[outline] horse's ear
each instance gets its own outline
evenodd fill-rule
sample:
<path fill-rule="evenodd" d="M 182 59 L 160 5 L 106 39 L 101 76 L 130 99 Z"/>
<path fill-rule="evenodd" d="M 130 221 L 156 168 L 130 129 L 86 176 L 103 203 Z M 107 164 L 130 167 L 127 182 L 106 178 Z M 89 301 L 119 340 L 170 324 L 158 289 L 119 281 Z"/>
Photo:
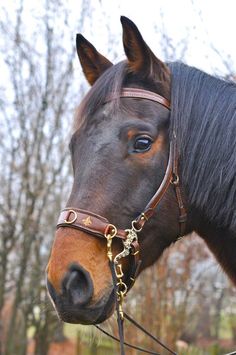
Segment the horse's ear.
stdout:
<path fill-rule="evenodd" d="M 77 34 L 76 39 L 76 46 L 81 65 L 86 78 L 90 84 L 92 86 L 95 82 L 105 70 L 112 66 L 112 64 L 109 60 L 99 53 L 93 45 L 80 34 Z"/>
<path fill-rule="evenodd" d="M 153 53 L 144 40 L 136 25 L 129 19 L 127 17 L 121 16 L 121 21 L 123 29 L 123 43 L 125 52 L 128 60 L 129 68 L 134 72 L 139 72 L 144 75 L 148 76 L 150 75 L 153 77 L 157 76 L 158 80 L 162 80 L 166 78 L 166 74 L 169 73 L 168 67 L 160 60 Z"/>

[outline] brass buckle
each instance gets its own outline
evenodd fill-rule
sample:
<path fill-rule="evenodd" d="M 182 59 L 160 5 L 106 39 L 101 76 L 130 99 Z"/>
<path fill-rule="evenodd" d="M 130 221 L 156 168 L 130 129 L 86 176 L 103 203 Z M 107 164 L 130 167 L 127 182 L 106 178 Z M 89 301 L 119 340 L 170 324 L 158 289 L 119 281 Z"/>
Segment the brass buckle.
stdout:
<path fill-rule="evenodd" d="M 68 218 L 64 220 L 64 223 L 68 224 L 72 224 L 76 221 L 77 217 L 78 217 L 76 212 L 74 210 L 70 209 L 68 212 L 67 217 Z M 72 213 L 74 214 L 74 218 L 71 220 L 69 220 L 70 214 Z"/>
<path fill-rule="evenodd" d="M 179 176 L 177 174 L 173 173 L 170 183 L 173 185 L 178 186 L 179 184 Z"/>

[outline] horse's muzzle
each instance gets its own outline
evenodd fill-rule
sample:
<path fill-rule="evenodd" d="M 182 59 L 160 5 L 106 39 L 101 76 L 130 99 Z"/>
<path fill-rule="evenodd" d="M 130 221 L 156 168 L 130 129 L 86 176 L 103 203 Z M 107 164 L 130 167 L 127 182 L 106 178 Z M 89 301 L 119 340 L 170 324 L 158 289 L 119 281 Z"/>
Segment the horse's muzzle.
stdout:
<path fill-rule="evenodd" d="M 58 294 L 48 279 L 47 282 L 47 288 L 54 306 L 61 320 L 65 322 L 77 324 L 97 324 L 104 321 L 113 313 L 115 301 L 113 287 L 111 286 L 99 300 L 95 302 L 93 300 L 93 284 L 89 273 L 77 264 L 71 266 L 64 278 L 62 284 L 61 292 Z"/>

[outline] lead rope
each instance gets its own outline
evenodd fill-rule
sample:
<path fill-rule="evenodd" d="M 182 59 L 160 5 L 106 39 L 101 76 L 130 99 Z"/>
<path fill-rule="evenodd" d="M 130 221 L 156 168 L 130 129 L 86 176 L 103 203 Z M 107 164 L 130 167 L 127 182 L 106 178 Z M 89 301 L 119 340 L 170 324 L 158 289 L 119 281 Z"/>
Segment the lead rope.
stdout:
<path fill-rule="evenodd" d="M 121 355 L 125 355 L 124 340 L 124 329 L 123 324 L 124 320 L 123 313 L 121 315 L 120 302 L 119 304 L 118 293 L 117 279 L 116 275 L 114 263 L 112 260 L 109 260 L 109 264 L 111 271 L 114 289 L 116 306 L 117 320 L 119 336 L 120 346 L 120 353 Z"/>
<path fill-rule="evenodd" d="M 157 343 L 159 345 L 166 349 L 170 353 L 174 355 L 177 355 L 177 353 L 173 351 L 169 348 L 157 338 L 154 336 L 133 319 L 126 313 L 122 311 L 122 315 L 120 311 L 119 301 L 117 297 L 115 297 L 116 301 L 117 322 L 118 324 L 119 338 L 116 337 L 112 335 L 100 327 L 101 326 L 96 325 L 96 328 L 120 344 L 120 353 L 121 355 L 125 355 L 125 351 L 124 346 L 125 345 L 133 349 L 138 350 L 144 353 L 156 355 L 160 355 L 160 353 L 148 350 L 144 348 L 139 347 L 129 343 L 125 342 L 124 337 L 123 324 L 124 326 L 124 319 L 126 319 L 136 327 Z M 111 261 L 109 261 L 110 268 L 111 270 L 114 288 L 115 293 L 117 293 L 117 281 L 114 263 Z"/>
<path fill-rule="evenodd" d="M 113 336 L 98 326 L 95 326 L 102 332 L 120 343 L 120 354 L 125 355 L 125 351 L 124 344 L 134 349 L 138 350 L 142 352 L 156 355 L 160 355 L 159 353 L 150 351 L 140 347 L 135 346 L 124 341 L 124 319 L 126 319 L 148 336 L 158 344 L 167 350 L 174 355 L 178 354 L 170 349 L 150 333 L 123 311 L 122 305 L 128 289 L 122 278 L 123 277 L 122 264 L 117 262 L 120 258 L 129 255 L 130 250 L 132 242 L 137 239 L 137 232 L 141 232 L 141 229 L 135 229 L 135 220 L 132 223 L 132 229 L 127 230 L 128 235 L 127 236 L 126 242 L 124 242 L 124 250 L 113 259 L 112 248 L 112 239 L 117 235 L 117 230 L 115 226 L 109 225 L 108 231 L 105 235 L 107 242 L 107 255 L 109 260 L 109 264 L 111 271 L 114 288 L 116 307 L 117 319 L 119 335 L 119 339 Z M 127 245 L 127 241 L 129 242 Z"/>
<path fill-rule="evenodd" d="M 149 354 L 156 355 L 160 355 L 159 353 L 151 351 L 145 349 L 131 344 L 124 341 L 124 345 L 125 345 L 130 348 L 143 352 Z M 103 333 L 109 337 L 117 342 L 121 343 L 120 342 L 120 339 L 112 335 L 100 327 L 101 326 L 95 325 L 95 327 L 101 331 Z"/>

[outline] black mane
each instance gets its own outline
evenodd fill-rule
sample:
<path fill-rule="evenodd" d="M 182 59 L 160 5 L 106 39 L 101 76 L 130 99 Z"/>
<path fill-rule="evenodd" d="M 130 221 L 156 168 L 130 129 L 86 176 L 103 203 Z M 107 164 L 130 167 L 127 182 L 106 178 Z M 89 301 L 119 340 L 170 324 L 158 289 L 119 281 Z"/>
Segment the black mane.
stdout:
<path fill-rule="evenodd" d="M 171 115 L 171 132 L 175 132 L 177 136 L 177 142 L 182 164 L 181 169 L 183 182 L 187 189 L 187 194 L 190 203 L 200 209 L 211 222 L 216 223 L 219 227 L 228 228 L 233 231 L 236 231 L 236 84 L 221 80 L 206 74 L 199 70 L 192 68 L 180 63 L 172 63 L 170 66 L 172 72 Z"/>

